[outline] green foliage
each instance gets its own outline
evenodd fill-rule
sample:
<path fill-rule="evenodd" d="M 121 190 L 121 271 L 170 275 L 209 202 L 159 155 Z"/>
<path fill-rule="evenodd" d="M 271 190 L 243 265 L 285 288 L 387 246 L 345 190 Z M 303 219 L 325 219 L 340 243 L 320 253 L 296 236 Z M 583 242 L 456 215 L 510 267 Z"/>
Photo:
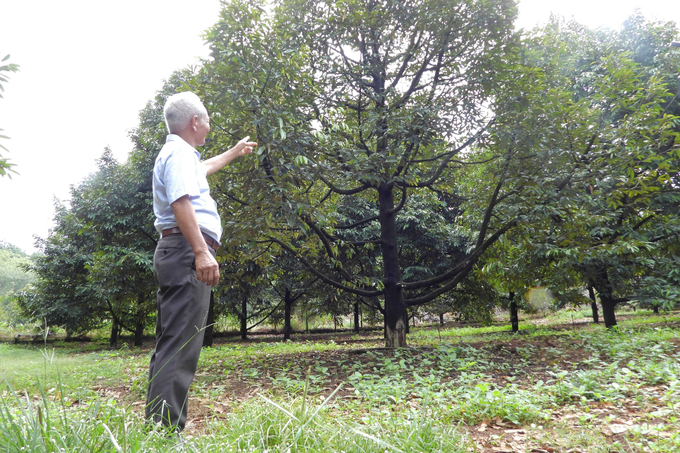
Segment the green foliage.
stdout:
<path fill-rule="evenodd" d="M 0 400 L 0 445 L 8 451 L 24 451 L 54 453 L 63 452 L 92 453 L 105 451 L 120 452 L 167 451 L 177 443 L 173 440 L 166 437 L 166 433 L 161 431 L 145 430 L 143 422 L 133 419 L 129 410 L 118 406 L 114 399 L 103 400 L 95 399 L 88 402 L 87 407 L 83 410 L 74 409 L 64 398 L 64 389 L 59 385 L 57 395 L 40 386 L 40 396 L 35 401 L 15 392 L 10 388 Z"/>
<path fill-rule="evenodd" d="M 547 285 L 564 301 L 570 291 L 573 302 L 583 298 L 574 297 L 586 281 L 594 287 L 602 301 L 606 325 L 616 325 L 612 307 L 622 301 L 633 300 L 673 306 L 677 300 L 677 282 L 671 269 L 676 261 L 680 223 L 677 207 L 680 199 L 677 182 L 680 166 L 677 138 L 679 105 L 670 90 L 669 80 L 674 79 L 680 56 L 668 51 L 668 44 L 675 33 L 675 25 L 649 22 L 637 15 L 630 18 L 620 32 L 594 31 L 577 24 L 555 20 L 544 29 L 536 30 L 525 40 L 522 62 L 516 66 L 517 80 L 531 80 L 531 84 L 517 83 L 499 97 L 499 121 L 493 137 L 494 147 L 510 149 L 526 156 L 521 167 L 513 168 L 508 175 L 516 184 L 516 207 L 520 226 L 498 242 L 497 260 L 489 260 L 484 271 L 509 291 L 523 292 L 530 286 Z"/>
<path fill-rule="evenodd" d="M 21 322 L 22 320 L 11 296 L 12 292 L 21 290 L 35 278 L 34 274 L 27 270 L 32 263 L 31 258 L 16 246 L 0 241 L 0 322 L 6 323 L 10 325 L 14 325 Z"/>
<path fill-rule="evenodd" d="M 255 239 L 271 253 L 286 253 L 300 260 L 318 279 L 338 289 L 369 299 L 384 297 L 388 333 L 406 316 L 406 307 L 425 304 L 454 286 L 471 270 L 481 250 L 471 253 L 447 224 L 460 202 L 451 192 L 449 164 L 474 141 L 487 122 L 483 114 L 502 66 L 504 50 L 513 42 L 512 23 L 517 10 L 512 2 L 459 1 L 449 5 L 434 0 L 377 5 L 373 2 L 290 1 L 282 1 L 271 11 L 239 1 L 225 3 L 221 21 L 206 34 L 214 57 L 199 74 L 195 85 L 211 108 L 216 131 L 213 144 L 224 149 L 240 135 L 254 135 L 259 144 L 256 159 L 240 161 L 218 186 L 227 236 L 237 243 Z"/>
<path fill-rule="evenodd" d="M 520 39 L 511 26 L 517 11 L 513 2 L 464 0 L 448 3 L 426 0 L 379 5 L 369 1 L 342 3 L 313 0 L 282 0 L 270 9 L 263 2 L 225 2 L 218 23 L 206 33 L 213 57 L 201 69 L 176 72 L 140 114 L 140 126 L 130 134 L 136 147 L 126 164 L 119 164 L 105 151 L 97 174 L 74 189 L 72 207 L 61 212 L 55 234 L 44 245 L 71 277 L 53 277 L 46 257 L 35 289 L 17 297 L 27 314 L 76 331 L 109 319 L 140 335 L 153 310 L 151 264 L 156 235 L 152 226 L 150 170 L 165 135 L 161 109 L 168 95 L 191 88 L 203 98 L 211 114 L 213 131 L 204 149 L 204 158 L 216 155 L 247 134 L 259 141 L 256 153 L 234 163 L 210 183 L 225 226 L 225 244 L 217 256 L 225 277 L 218 291 L 216 315 L 240 314 L 242 319 L 268 317 L 275 324 L 292 313 L 278 308 L 280 300 L 303 293 L 304 312 L 340 317 L 359 299 L 373 318 L 386 320 L 387 345 L 405 346 L 396 329 L 410 311 L 457 312 L 462 319 L 487 322 L 500 294 L 523 294 L 533 287 L 549 287 L 559 304 L 582 302 L 581 288 L 585 280 L 595 286 L 611 317 L 615 303 L 626 300 L 671 307 L 680 299 L 678 193 L 677 101 L 667 90 L 680 58 L 662 49 L 676 31 L 671 24 L 649 23 L 637 14 L 617 33 L 557 21 Z M 309 291 L 316 280 L 333 290 Z M 44 303 L 58 294 L 58 304 Z"/>
<path fill-rule="evenodd" d="M 155 282 L 153 276 L 153 256 L 157 234 L 153 226 L 152 197 L 150 187 L 151 172 L 143 167 L 117 164 L 107 149 L 99 162 L 99 170 L 93 178 L 74 189 L 70 212 L 84 223 L 79 234 L 88 234 L 94 239 L 92 255 L 86 266 L 88 280 L 92 285 L 99 299 L 106 302 L 106 310 L 114 322 L 137 335 L 137 343 L 141 343 L 141 333 L 149 321 L 148 316 L 155 308 Z"/>
<path fill-rule="evenodd" d="M 437 316 L 447 313 L 451 313 L 457 321 L 464 322 L 481 323 L 485 325 L 491 325 L 494 309 L 502 304 L 503 298 L 489 282 L 483 280 L 477 271 L 471 274 L 454 289 L 436 299 L 425 307 L 424 311 Z"/>
<path fill-rule="evenodd" d="M 19 65 L 8 62 L 10 55 L 5 55 L 0 62 L 0 99 L 4 98 L 1 93 L 5 91 L 3 84 L 7 83 L 9 79 L 8 73 L 19 71 Z M 0 176 L 7 176 L 11 178 L 11 173 L 15 173 L 17 172 L 11 168 L 15 165 L 9 162 L 8 159 L 2 157 L 0 153 Z M 4 145 L 0 143 L 0 147 L 5 151 L 9 151 Z M 9 137 L 0 134 L 0 139 L 8 139 Z M 3 129 L 0 129 L 0 133 L 2 133 Z"/>
<path fill-rule="evenodd" d="M 97 296 L 95 290 L 88 280 L 86 266 L 92 255 L 95 238 L 83 231 L 84 224 L 69 212 L 67 208 L 57 202 L 55 206 L 55 227 L 48 238 L 37 240 L 40 252 L 34 259 L 30 270 L 35 273 L 36 279 L 30 287 L 15 294 L 16 301 L 23 315 L 31 320 L 44 321 L 47 326 L 63 326 L 69 335 L 90 330 L 100 325 L 102 321 L 102 302 Z"/>
<path fill-rule="evenodd" d="M 648 314 L 637 315 L 610 332 L 585 325 L 569 331 L 541 320 L 541 328 L 512 338 L 495 327 L 444 330 L 418 330 L 410 337 L 420 347 L 394 350 L 360 348 L 335 342 L 231 343 L 204 350 L 192 394 L 192 408 L 202 405 L 209 413 L 200 416 L 201 423 L 187 426 L 185 451 L 261 451 L 352 452 L 417 451 L 450 452 L 497 446 L 499 439 L 509 443 L 514 433 L 525 432 L 514 448 L 601 451 L 626 451 L 621 444 L 635 451 L 676 451 L 678 443 L 677 416 L 680 406 L 680 356 L 677 325 Z M 14 446 L 32 451 L 171 451 L 179 446 L 160 429 L 145 429 L 138 408 L 145 396 L 135 382 L 146 379 L 147 355 L 125 349 L 84 353 L 56 344 L 49 361 L 42 348 L 1 345 L 0 366 L 12 385 L 0 384 L 0 447 L 13 451 Z M 626 429 L 603 449 L 604 433 L 617 426 Z M 362 346 L 375 346 L 382 340 L 377 336 L 363 337 Z M 649 319 L 657 321 L 655 326 L 645 326 Z M 131 393 L 120 392 L 132 386 Z"/>

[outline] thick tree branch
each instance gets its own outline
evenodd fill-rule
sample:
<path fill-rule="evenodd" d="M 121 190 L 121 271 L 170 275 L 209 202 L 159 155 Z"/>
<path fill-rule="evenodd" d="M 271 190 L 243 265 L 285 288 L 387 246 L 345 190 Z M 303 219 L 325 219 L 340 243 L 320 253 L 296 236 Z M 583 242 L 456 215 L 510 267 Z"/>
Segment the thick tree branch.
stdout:
<path fill-rule="evenodd" d="M 514 219 L 503 226 L 485 241 L 470 254 L 457 265 L 449 271 L 445 273 L 430 279 L 413 282 L 400 282 L 402 288 L 411 290 L 425 288 L 444 282 L 454 277 L 461 272 L 468 266 L 475 263 L 479 258 L 499 237 L 507 232 L 517 224 L 517 220 Z"/>
<path fill-rule="evenodd" d="M 422 305 L 431 301 L 437 297 L 453 289 L 466 277 L 474 265 L 474 262 L 471 262 L 456 275 L 450 282 L 434 291 L 423 296 L 410 299 L 405 299 L 404 302 L 407 307 L 410 307 Z"/>
<path fill-rule="evenodd" d="M 640 221 L 635 225 L 631 228 L 635 231 L 642 227 L 645 224 L 657 216 L 655 214 L 651 214 L 645 218 Z M 624 230 L 620 229 L 617 231 L 608 238 L 606 242 L 609 244 L 613 244 L 615 240 L 624 234 Z"/>
<path fill-rule="evenodd" d="M 283 300 L 281 300 L 264 318 L 253 325 L 250 326 L 245 329 L 248 331 L 259 325 L 269 318 L 280 306 L 283 302 Z"/>
<path fill-rule="evenodd" d="M 497 159 L 502 156 L 497 155 L 487 159 L 480 161 L 463 161 L 452 159 L 448 162 L 455 163 L 461 165 L 478 165 L 487 163 Z M 411 163 L 424 163 L 436 161 L 448 156 L 450 156 L 453 152 L 454 154 L 458 151 L 452 151 L 440 154 L 431 158 L 423 159 L 419 159 L 411 161 Z"/>
<path fill-rule="evenodd" d="M 234 196 L 228 192 L 221 190 L 219 190 L 219 194 L 220 193 L 229 199 L 238 203 L 239 203 L 244 206 L 248 206 L 251 204 Z"/>
<path fill-rule="evenodd" d="M 338 225 L 334 228 L 339 229 L 352 229 L 366 224 L 379 219 L 379 215 L 373 215 L 375 216 L 368 217 L 349 225 Z"/>
<path fill-rule="evenodd" d="M 480 247 L 484 240 L 494 209 L 498 203 L 497 199 L 501 189 L 505 181 L 505 168 L 503 174 L 498 182 L 495 188 L 492 196 L 488 204 L 480 229 L 476 246 L 478 248 Z M 507 161 L 506 163 L 506 170 L 507 168 Z"/>
<path fill-rule="evenodd" d="M 450 30 L 446 32 L 444 44 L 442 48 L 437 57 L 437 63 L 435 67 L 435 73 L 432 81 L 432 85 L 428 99 L 430 103 L 434 98 L 436 91 L 438 85 L 440 80 L 440 73 L 443 66 L 443 60 L 448 46 L 448 42 L 451 34 Z"/>
<path fill-rule="evenodd" d="M 408 167 L 412 161 L 410 157 L 417 154 L 419 148 L 419 144 L 415 145 L 411 141 L 406 147 L 406 149 L 393 175 L 394 179 L 401 174 L 404 169 Z"/>
<path fill-rule="evenodd" d="M 482 134 L 491 125 L 493 121 L 491 121 L 474 135 L 467 140 L 461 145 L 449 153 L 448 157 L 445 157 L 429 180 L 416 183 L 396 183 L 397 185 L 405 187 L 419 187 L 417 188 L 427 187 L 435 183 L 455 155 L 476 141 Z"/>
<path fill-rule="evenodd" d="M 333 259 L 337 259 L 334 252 L 331 244 L 329 240 L 332 237 L 316 225 L 311 219 L 304 215 L 303 221 L 308 225 L 321 241 L 325 249 L 328 256 Z M 347 280 L 351 281 L 352 277 L 349 273 L 338 264 L 334 266 L 334 269 L 341 273 L 342 276 Z"/>
<path fill-rule="evenodd" d="M 379 302 L 373 303 L 366 302 L 363 298 L 359 298 L 359 301 L 363 304 L 370 308 L 377 309 L 380 313 L 384 315 L 385 311 L 381 304 Z"/>
<path fill-rule="evenodd" d="M 352 189 L 341 189 L 336 187 L 322 175 L 319 175 L 319 178 L 334 192 L 343 195 L 351 195 L 359 193 L 371 187 L 368 183 L 364 183 L 364 184 L 356 188 Z"/>
<path fill-rule="evenodd" d="M 419 87 L 420 80 L 425 72 L 432 56 L 428 55 L 424 57 L 422 65 L 418 69 L 414 74 L 410 85 L 400 98 L 392 105 L 392 110 L 398 110 L 407 102 L 411 95 L 424 87 Z"/>
<path fill-rule="evenodd" d="M 421 30 L 417 37 L 417 42 L 416 39 L 416 34 L 411 35 L 409 46 L 405 53 L 405 56 L 401 66 L 398 71 L 388 89 L 392 89 L 395 88 L 402 78 L 404 73 L 408 67 L 410 61 L 416 51 L 420 46 L 424 31 Z"/>
<path fill-rule="evenodd" d="M 407 197 L 407 188 L 405 187 L 401 187 L 402 189 L 402 196 L 400 201 L 398 205 L 393 209 L 387 211 L 387 214 L 390 215 L 394 214 L 398 212 L 404 207 Z"/>
<path fill-rule="evenodd" d="M 366 297 L 376 297 L 382 295 L 383 291 L 376 290 L 370 291 L 346 286 L 324 275 L 320 272 L 303 257 L 292 249 L 290 246 L 275 238 L 269 236 L 268 240 L 277 244 L 286 251 L 292 255 L 297 259 L 313 274 L 326 283 L 338 289 L 354 294 Z"/>
<path fill-rule="evenodd" d="M 132 329 L 122 322 L 122 320 L 117 316 L 116 315 L 115 311 L 109 299 L 107 297 L 106 301 L 110 312 L 112 317 L 117 324 L 125 329 L 131 333 L 135 333 L 135 329 Z"/>

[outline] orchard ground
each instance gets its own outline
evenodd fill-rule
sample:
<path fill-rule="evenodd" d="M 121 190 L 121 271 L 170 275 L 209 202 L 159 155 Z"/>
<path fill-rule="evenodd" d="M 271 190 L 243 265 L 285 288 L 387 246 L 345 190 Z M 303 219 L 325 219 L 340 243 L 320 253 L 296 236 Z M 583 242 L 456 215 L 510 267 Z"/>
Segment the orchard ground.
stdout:
<path fill-rule="evenodd" d="M 513 333 L 504 321 L 487 327 L 454 325 L 415 327 L 408 336 L 409 349 L 385 350 L 381 331 L 295 334 L 292 341 L 282 342 L 280 335 L 255 335 L 247 341 L 218 337 L 214 346 L 203 351 L 191 393 L 186 438 L 190 439 L 190 451 L 307 452 L 317 451 L 566 452 L 595 452 L 680 451 L 680 313 L 654 314 L 644 311 L 618 313 L 619 328 L 609 331 L 587 319 L 588 309 L 523 320 L 520 333 Z M 0 372 L 5 377 L 0 414 L 0 451 L 32 446 L 34 451 L 58 451 L 59 442 L 69 442 L 67 451 L 167 451 L 169 439 L 155 431 L 145 430 L 142 420 L 148 361 L 153 343 L 135 349 L 126 345 L 111 351 L 102 340 L 72 344 L 58 341 L 35 345 L 0 344 Z M 65 432 L 81 432 L 89 426 L 89 442 L 80 442 L 81 433 L 66 441 L 56 439 Z"/>

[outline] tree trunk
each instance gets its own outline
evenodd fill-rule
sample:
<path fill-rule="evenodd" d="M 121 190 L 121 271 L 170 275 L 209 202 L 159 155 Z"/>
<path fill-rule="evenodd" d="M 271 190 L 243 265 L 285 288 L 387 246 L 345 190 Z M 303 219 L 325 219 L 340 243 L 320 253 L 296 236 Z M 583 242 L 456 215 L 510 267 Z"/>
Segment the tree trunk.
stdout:
<path fill-rule="evenodd" d="M 214 305 L 215 303 L 213 290 L 210 293 L 210 299 L 209 308 L 206 320 L 206 324 L 202 347 L 212 347 L 214 338 Z"/>
<path fill-rule="evenodd" d="M 143 338 L 144 328 L 146 324 L 146 318 L 147 314 L 143 308 L 144 304 L 144 294 L 138 294 L 137 301 L 137 312 L 135 318 L 136 322 L 135 326 L 134 341 L 134 346 L 141 347 L 143 343 Z"/>
<path fill-rule="evenodd" d="M 440 313 L 439 316 L 440 327 L 441 326 L 445 325 L 444 324 L 444 313 Z"/>
<path fill-rule="evenodd" d="M 599 316 L 597 302 L 594 290 L 593 285 L 589 283 L 588 288 L 590 298 L 592 301 L 591 305 L 593 320 L 594 323 L 599 323 Z"/>
<path fill-rule="evenodd" d="M 387 329 L 387 318 L 385 313 L 383 312 L 383 321 L 384 338 L 387 343 L 387 336 L 388 338 Z"/>
<path fill-rule="evenodd" d="M 510 299 L 510 319 L 512 327 L 512 332 L 519 332 L 518 309 L 517 304 L 514 292 L 511 291 L 509 295 Z"/>
<path fill-rule="evenodd" d="M 608 278 L 608 273 L 603 264 L 594 269 L 589 276 L 589 281 L 597 292 L 602 306 L 602 312 L 606 329 L 607 328 L 611 328 L 617 325 L 615 314 L 615 309 L 617 302 L 613 296 L 613 288 Z"/>
<path fill-rule="evenodd" d="M 241 311 L 239 315 L 240 317 L 240 334 L 242 340 L 247 340 L 247 306 L 248 294 L 246 293 L 242 299 L 242 304 Z"/>
<path fill-rule="evenodd" d="M 385 321 L 386 347 L 406 347 L 406 326 L 408 322 L 408 314 L 404 303 L 402 290 L 399 284 L 401 277 L 398 255 L 396 216 L 394 212 L 394 200 L 393 185 L 382 183 L 378 189 L 379 199 L 379 219 L 381 227 L 381 249 L 383 261 L 384 292 L 385 302 Z"/>
<path fill-rule="evenodd" d="M 290 288 L 286 288 L 284 299 L 284 340 L 289 340 L 291 336 L 292 329 L 291 324 L 291 314 L 293 302 L 294 300 L 290 292 Z"/>
<path fill-rule="evenodd" d="M 595 323 L 599 323 L 599 316 L 598 307 L 596 302 L 592 302 L 591 305 L 592 315 L 594 324 Z"/>
<path fill-rule="evenodd" d="M 617 325 L 615 314 L 615 309 L 616 303 L 611 297 L 607 297 L 600 294 L 600 298 L 602 306 L 602 311 L 605 325 L 607 328 L 611 328 Z"/>
<path fill-rule="evenodd" d="M 306 301 L 304 307 L 305 326 L 305 333 L 309 333 L 309 325 L 308 310 L 308 306 Z"/>
<path fill-rule="evenodd" d="M 116 347 L 117 345 L 120 328 L 115 318 L 112 322 L 111 332 L 110 339 L 109 343 L 110 347 Z"/>
<path fill-rule="evenodd" d="M 653 313 L 658 315 L 659 313 L 659 304 L 657 303 L 656 302 L 653 306 Z"/>
<path fill-rule="evenodd" d="M 139 347 L 143 346 L 143 335 L 145 324 L 143 321 L 139 320 L 136 323 L 135 327 L 134 338 L 134 346 Z"/>
<path fill-rule="evenodd" d="M 359 318 L 360 320 L 359 302 L 355 302 L 354 305 L 354 329 L 355 333 L 360 331 Z"/>
<path fill-rule="evenodd" d="M 135 346 L 140 347 L 144 341 L 144 327 L 146 327 L 147 315 L 144 305 L 145 299 L 144 294 L 140 293 L 137 293 L 137 312 L 135 315 Z"/>

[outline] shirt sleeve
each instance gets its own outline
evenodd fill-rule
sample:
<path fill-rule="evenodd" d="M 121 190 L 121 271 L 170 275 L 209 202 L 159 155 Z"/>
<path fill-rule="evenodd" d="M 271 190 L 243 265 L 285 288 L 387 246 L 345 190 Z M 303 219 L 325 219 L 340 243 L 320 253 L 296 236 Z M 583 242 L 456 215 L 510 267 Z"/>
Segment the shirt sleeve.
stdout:
<path fill-rule="evenodd" d="M 197 159 L 195 155 L 191 153 L 179 150 L 170 154 L 165 164 L 163 175 L 168 203 L 171 204 L 178 199 L 186 195 L 193 199 L 200 196 L 200 191 L 199 182 L 196 177 L 196 171 Z"/>

